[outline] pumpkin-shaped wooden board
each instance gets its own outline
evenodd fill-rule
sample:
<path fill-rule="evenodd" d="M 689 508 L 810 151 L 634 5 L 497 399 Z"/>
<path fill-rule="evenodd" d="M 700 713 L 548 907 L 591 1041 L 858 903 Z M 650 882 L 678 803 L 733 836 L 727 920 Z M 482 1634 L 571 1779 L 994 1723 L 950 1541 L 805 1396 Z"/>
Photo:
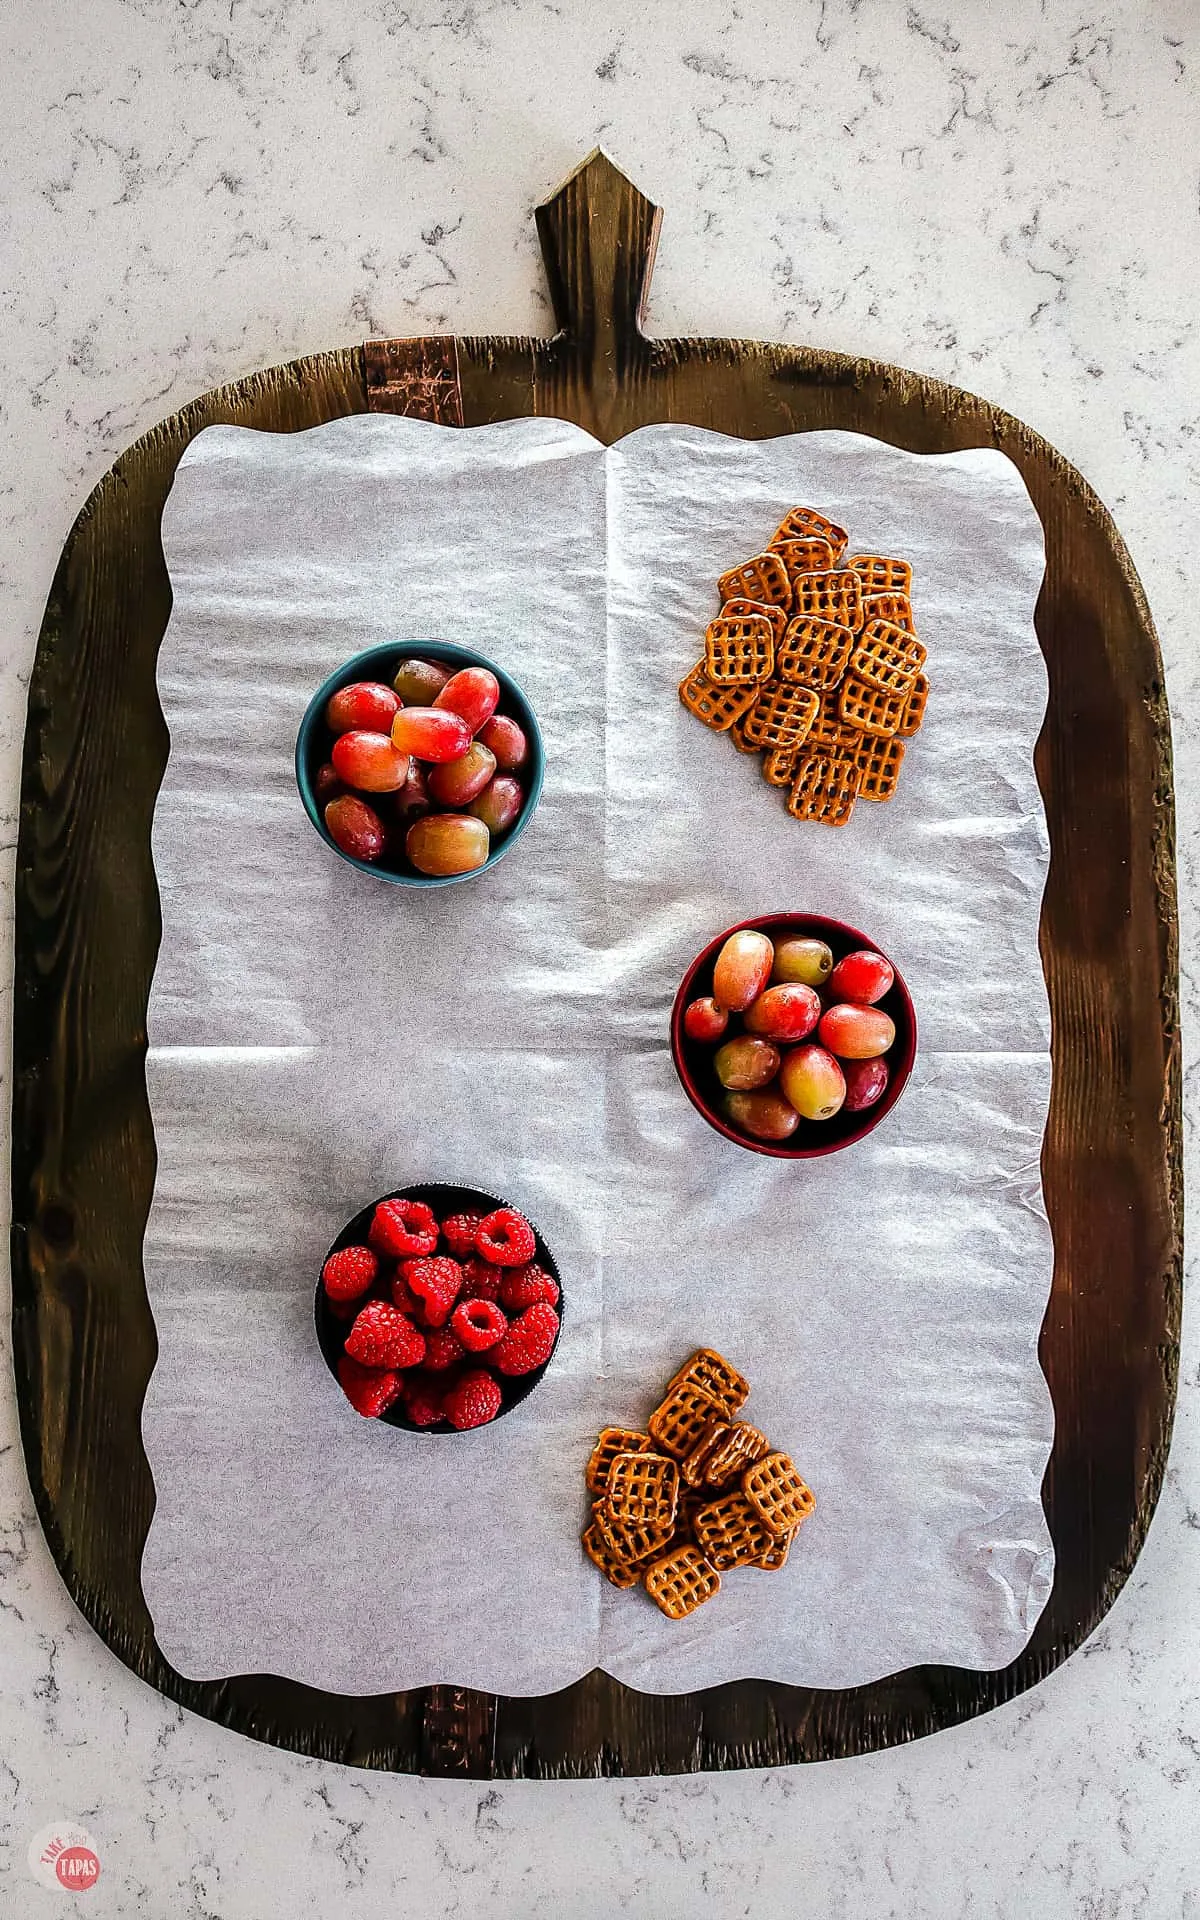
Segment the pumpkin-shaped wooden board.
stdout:
<path fill-rule="evenodd" d="M 1159 653 L 1143 595 L 1112 521 L 1078 474 L 1036 434 L 986 402 L 936 382 L 848 356 L 736 340 L 646 339 L 639 325 L 660 216 L 603 154 L 593 154 L 536 214 L 559 328 L 554 338 L 448 337 L 370 343 L 292 363 L 207 394 L 135 443 L 96 488 L 72 530 L 53 581 L 31 683 L 18 858 L 13 1185 L 14 1333 L 24 1444 L 40 1517 L 69 1590 L 95 1629 L 134 1671 L 194 1711 L 295 1750 L 375 1767 L 487 1776 L 654 1772 L 779 1763 L 851 1754 L 914 1737 L 983 1711 L 1038 1681 L 1093 1630 L 1133 1565 L 1160 1487 L 1174 1397 L 1181 1268 L 1180 1097 L 1170 742 Z M 1057 1262 L 1040 1351 L 1057 1418 L 1044 1499 L 1058 1559 L 1054 1590 L 1026 1652 L 1002 1673 L 920 1668 L 853 1691 L 821 1693 L 747 1681 L 684 1697 L 647 1698 L 598 1673 L 548 1699 L 505 1699 L 439 1687 L 403 1695 L 348 1699 L 261 1676 L 195 1685 L 171 1670 L 156 1648 L 138 1574 L 154 1498 L 138 1422 L 157 1347 L 140 1260 L 156 1156 L 144 1081 L 145 1017 L 160 925 L 149 832 L 168 742 L 155 690 L 155 660 L 171 606 L 158 523 L 179 460 L 192 435 L 217 422 L 288 432 L 374 408 L 467 425 L 526 415 L 561 415 L 609 441 L 647 423 L 678 420 L 749 438 L 830 427 L 866 433 L 918 452 L 997 446 L 1018 465 L 1045 527 L 1048 565 L 1035 619 L 1051 688 L 1036 760 L 1053 849 L 1040 930 L 1053 1025 L 1053 1092 L 1041 1167 Z"/>

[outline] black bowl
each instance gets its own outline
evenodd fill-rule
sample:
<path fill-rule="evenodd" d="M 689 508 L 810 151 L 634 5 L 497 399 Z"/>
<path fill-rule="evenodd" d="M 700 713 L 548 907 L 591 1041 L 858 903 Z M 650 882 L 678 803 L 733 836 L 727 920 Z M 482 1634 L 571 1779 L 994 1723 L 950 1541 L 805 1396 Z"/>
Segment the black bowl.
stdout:
<path fill-rule="evenodd" d="M 453 1213 L 468 1211 L 486 1213 L 512 1205 L 511 1201 L 457 1184 L 435 1183 L 414 1184 L 377 1197 L 347 1223 L 328 1250 L 321 1268 L 332 1253 L 353 1245 L 368 1245 L 367 1235 L 376 1207 L 385 1200 L 404 1199 L 427 1204 L 439 1220 Z M 506 1416 L 535 1390 L 553 1361 L 561 1333 L 565 1304 L 557 1264 L 536 1226 L 531 1220 L 536 1239 L 535 1262 L 559 1285 L 559 1330 L 553 1350 L 541 1367 L 528 1374 L 510 1378 L 494 1374 L 502 1393 L 501 1408 L 489 1426 Z M 332 1310 L 318 1274 L 314 1312 L 317 1341 L 336 1382 L 337 1370 L 353 1321 L 340 1319 Z M 421 1435 L 455 1434 L 457 1430 L 447 1420 L 424 1428 L 410 1421 L 399 1401 L 378 1417 L 382 1423 Z M 487 1353 L 478 1355 L 478 1364 L 486 1368 Z"/>

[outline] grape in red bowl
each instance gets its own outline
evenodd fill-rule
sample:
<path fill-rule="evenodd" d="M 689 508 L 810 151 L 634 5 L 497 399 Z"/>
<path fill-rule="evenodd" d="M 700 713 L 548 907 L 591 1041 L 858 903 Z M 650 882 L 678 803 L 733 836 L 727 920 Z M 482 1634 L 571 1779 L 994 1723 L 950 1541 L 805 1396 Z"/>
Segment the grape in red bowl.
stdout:
<path fill-rule="evenodd" d="M 526 1216 L 490 1193 L 450 1184 L 425 1183 L 394 1191 L 362 1209 L 343 1229 L 325 1256 L 315 1290 L 315 1327 L 322 1354 L 341 1391 L 359 1414 L 414 1432 L 445 1434 L 493 1424 L 523 1402 L 537 1387 L 554 1359 L 564 1308 L 558 1269 L 548 1246 Z"/>
<path fill-rule="evenodd" d="M 814 915 L 774 914 L 743 922 L 716 937 L 692 963 L 677 992 L 671 1019 L 672 1058 L 687 1097 L 714 1129 L 739 1146 L 775 1157 L 801 1159 L 832 1153 L 865 1137 L 896 1104 L 911 1072 L 916 1050 L 916 1019 L 911 997 L 897 969 L 869 937 L 844 923 Z"/>
<path fill-rule="evenodd" d="M 350 659 L 317 689 L 301 722 L 296 747 L 296 781 L 308 816 L 327 844 L 352 865 L 394 884 L 440 887 L 472 878 L 494 866 L 517 840 L 537 807 L 544 776 L 544 750 L 536 718 L 522 690 L 507 673 L 475 651 L 445 642 L 399 641 L 366 650 Z"/>

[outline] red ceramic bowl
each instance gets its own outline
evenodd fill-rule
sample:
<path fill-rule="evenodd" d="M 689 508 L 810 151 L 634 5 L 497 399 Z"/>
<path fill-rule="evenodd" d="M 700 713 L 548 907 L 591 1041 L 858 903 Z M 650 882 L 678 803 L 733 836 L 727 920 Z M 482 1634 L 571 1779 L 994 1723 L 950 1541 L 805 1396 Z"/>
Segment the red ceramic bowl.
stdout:
<path fill-rule="evenodd" d="M 890 1072 L 889 1084 L 879 1102 L 859 1113 L 841 1112 L 828 1121 L 802 1120 L 789 1140 L 773 1143 L 754 1140 L 731 1126 L 718 1111 L 722 1091 L 712 1066 L 716 1047 L 695 1042 L 684 1033 L 684 1010 L 693 999 L 711 994 L 713 969 L 718 953 L 731 933 L 753 929 L 775 940 L 798 935 L 823 940 L 833 952 L 835 963 L 849 953 L 862 949 L 883 952 L 867 935 L 839 921 L 812 915 L 780 913 L 749 919 L 723 930 L 692 962 L 678 989 L 671 1016 L 671 1048 L 675 1068 L 688 1098 L 712 1128 L 739 1147 L 771 1157 L 802 1160 L 836 1152 L 866 1137 L 895 1105 L 908 1080 L 916 1054 L 916 1018 L 911 998 L 898 969 L 891 990 L 877 1003 L 895 1022 L 896 1037 L 886 1057 Z"/>

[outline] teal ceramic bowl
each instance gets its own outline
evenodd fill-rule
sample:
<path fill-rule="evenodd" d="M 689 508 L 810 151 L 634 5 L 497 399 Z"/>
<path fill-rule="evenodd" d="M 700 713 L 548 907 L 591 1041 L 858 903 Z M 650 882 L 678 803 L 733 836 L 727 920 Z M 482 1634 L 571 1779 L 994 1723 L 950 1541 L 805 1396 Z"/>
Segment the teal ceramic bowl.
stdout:
<path fill-rule="evenodd" d="M 396 885 L 431 888 L 479 879 L 505 856 L 524 831 L 537 806 L 544 780 L 545 751 L 534 711 L 520 687 L 501 667 L 474 650 L 445 642 L 400 640 L 365 650 L 349 659 L 323 682 L 308 705 L 297 736 L 295 762 L 297 785 L 306 813 L 323 840 L 338 857 L 364 873 Z M 312 786 L 319 767 L 328 759 L 331 737 L 323 715 L 332 694 L 356 681 L 378 681 L 390 686 L 403 659 L 412 657 L 427 659 L 455 670 L 472 666 L 485 668 L 494 674 L 502 689 L 497 712 L 512 718 L 523 728 L 528 744 L 528 760 L 518 776 L 527 790 L 522 811 L 509 831 L 494 844 L 484 865 L 464 873 L 432 877 L 390 862 L 387 852 L 378 862 L 365 862 L 338 849 L 326 828 Z"/>

